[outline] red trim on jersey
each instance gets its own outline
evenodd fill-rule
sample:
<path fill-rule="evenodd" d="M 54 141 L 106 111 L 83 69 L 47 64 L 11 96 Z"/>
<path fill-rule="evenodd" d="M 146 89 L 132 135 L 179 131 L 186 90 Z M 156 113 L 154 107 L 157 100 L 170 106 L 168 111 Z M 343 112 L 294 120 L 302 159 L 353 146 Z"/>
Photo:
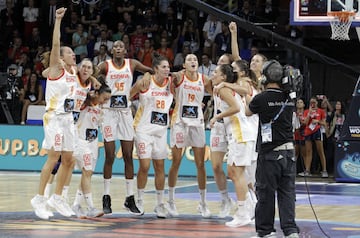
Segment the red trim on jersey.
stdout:
<path fill-rule="evenodd" d="M 168 77 L 168 78 L 170 82 L 169 84 L 170 86 L 170 93 L 174 95 L 175 95 L 175 87 L 173 83 L 173 79 L 171 75 Z"/>
<path fill-rule="evenodd" d="M 109 74 L 108 73 L 109 65 L 108 66 L 109 62 L 107 61 L 105 61 L 105 75 Z"/>
<path fill-rule="evenodd" d="M 117 66 L 114 62 L 115 61 L 111 60 L 112 65 L 117 69 L 120 70 L 125 67 L 126 63 L 125 61 L 128 59 L 123 59 L 122 65 L 121 66 Z"/>
<path fill-rule="evenodd" d="M 168 78 L 165 78 L 162 84 L 160 84 L 155 80 L 155 76 L 152 76 L 151 79 L 155 84 L 157 86 L 162 88 L 166 86 L 168 82 Z"/>
<path fill-rule="evenodd" d="M 129 67 L 131 72 L 134 72 L 132 61 L 131 59 L 124 59 L 124 61 L 127 60 L 129 61 Z"/>
<path fill-rule="evenodd" d="M 183 73 L 181 81 L 180 80 L 179 84 L 175 85 L 175 88 L 178 88 L 183 82 L 185 77 L 185 73 L 184 75 Z"/>
<path fill-rule="evenodd" d="M 86 103 L 83 103 L 80 108 L 81 112 L 82 111 L 88 106 Z M 91 103 L 91 102 L 90 101 L 90 103 Z"/>
<path fill-rule="evenodd" d="M 91 83 L 89 79 L 88 79 L 84 82 L 82 82 L 80 77 L 79 73 L 75 76 L 77 76 L 77 81 L 78 79 L 79 84 L 82 88 L 86 88 L 92 85 L 91 84 Z"/>
<path fill-rule="evenodd" d="M 199 80 L 199 73 L 197 73 L 196 77 L 197 78 L 193 80 L 192 78 L 187 77 L 188 80 L 192 82 L 195 82 Z M 185 77 L 185 72 L 184 75 Z M 202 75 L 203 77 L 203 74 Z M 203 82 L 204 82 L 204 81 L 203 80 Z"/>
<path fill-rule="evenodd" d="M 62 77 L 63 77 L 65 73 L 65 69 L 63 67 L 62 72 L 62 74 L 56 78 L 52 78 L 48 77 L 48 80 L 54 81 L 58 80 Z"/>
<path fill-rule="evenodd" d="M 253 95 L 253 88 L 250 82 L 248 82 L 251 90 L 250 93 L 251 98 Z"/>
<path fill-rule="evenodd" d="M 138 92 L 143 94 L 149 91 L 150 87 L 149 85 L 149 88 L 145 90 L 140 90 L 140 92 Z"/>

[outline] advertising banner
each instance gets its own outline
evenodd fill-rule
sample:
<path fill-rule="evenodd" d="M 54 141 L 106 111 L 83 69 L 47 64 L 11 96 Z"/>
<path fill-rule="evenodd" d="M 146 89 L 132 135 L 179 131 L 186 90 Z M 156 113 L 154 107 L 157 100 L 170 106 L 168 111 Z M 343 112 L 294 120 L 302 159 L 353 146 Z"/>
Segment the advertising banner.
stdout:
<path fill-rule="evenodd" d="M 47 158 L 47 152 L 41 148 L 44 134 L 42 126 L 32 126 L 10 125 L 0 125 L 0 170 L 23 171 L 40 171 Z M 196 176 L 197 172 L 192 149 L 189 147 L 183 150 L 183 156 L 179 172 L 179 176 Z M 116 141 L 116 157 L 113 167 L 113 174 L 124 174 L 124 166 L 121 149 L 119 141 Z M 94 173 L 102 173 L 104 161 L 105 161 L 104 154 L 105 154 L 101 134 L 100 135 L 98 146 L 99 146 L 99 156 Z M 204 157 L 207 175 L 208 176 L 213 176 L 213 171 L 211 166 L 209 146 L 206 146 L 205 159 Z M 165 172 L 168 173 L 171 163 L 171 151 L 168 138 L 168 147 L 169 155 L 165 162 Z M 137 173 L 139 165 L 135 147 L 133 154 L 134 162 L 134 172 Z M 210 131 L 206 131 L 206 137 L 207 145 L 209 144 Z M 149 172 L 150 175 L 155 174 L 151 165 Z M 224 163 L 224 169 L 226 172 L 226 163 Z"/>
<path fill-rule="evenodd" d="M 343 125 L 339 140 L 336 145 L 335 154 L 335 180 L 343 182 L 360 182 L 360 78 L 359 78 L 353 94 L 353 96 L 348 113 L 347 113 L 345 121 Z"/>
<path fill-rule="evenodd" d="M 360 141 L 344 141 L 336 143 L 335 158 L 335 180 L 339 182 L 360 182 L 360 154 L 359 150 L 360 146 Z"/>

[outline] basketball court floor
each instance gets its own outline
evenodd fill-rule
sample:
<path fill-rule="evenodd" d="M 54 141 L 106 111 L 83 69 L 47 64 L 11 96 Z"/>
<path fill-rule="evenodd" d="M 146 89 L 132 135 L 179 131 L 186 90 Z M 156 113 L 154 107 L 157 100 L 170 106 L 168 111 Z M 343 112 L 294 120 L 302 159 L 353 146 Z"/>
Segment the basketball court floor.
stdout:
<path fill-rule="evenodd" d="M 99 218 L 90 219 L 66 218 L 57 213 L 49 220 L 42 220 L 36 217 L 30 205 L 30 199 L 36 194 L 39 178 L 39 173 L 20 172 L 0 172 L 0 237 L 50 237 L 54 238 L 75 237 L 206 237 L 233 237 L 248 238 L 256 236 L 254 225 L 237 228 L 230 228 L 225 226 L 225 222 L 232 218 L 221 219 L 216 216 L 219 211 L 220 199 L 215 183 L 212 179 L 208 179 L 207 198 L 212 215 L 210 219 L 204 219 L 197 212 L 197 207 L 199 196 L 195 178 L 183 178 L 178 181 L 178 187 L 176 191 L 176 203 L 180 215 L 175 218 L 171 217 L 164 219 L 157 218 L 153 211 L 155 200 L 153 178 L 149 178 L 145 196 L 145 215 L 138 217 L 130 215 L 122 208 L 125 196 L 125 182 L 123 176 L 115 176 L 111 186 L 113 214 Z M 305 238 L 321 238 L 326 237 L 337 238 L 360 238 L 360 184 L 335 183 L 332 178 L 324 179 L 313 177 L 307 181 L 299 177 L 297 181 L 296 190 L 297 194 L 296 209 L 297 223 L 301 230 L 300 237 Z M 103 188 L 102 175 L 93 175 L 93 196 L 96 207 L 100 208 Z M 79 174 L 74 174 L 69 192 L 71 204 L 80 178 Z M 283 237 L 279 224 L 278 216 L 276 216 L 277 237 Z M 229 189 L 231 196 L 235 198 L 234 189 L 229 181 Z"/>

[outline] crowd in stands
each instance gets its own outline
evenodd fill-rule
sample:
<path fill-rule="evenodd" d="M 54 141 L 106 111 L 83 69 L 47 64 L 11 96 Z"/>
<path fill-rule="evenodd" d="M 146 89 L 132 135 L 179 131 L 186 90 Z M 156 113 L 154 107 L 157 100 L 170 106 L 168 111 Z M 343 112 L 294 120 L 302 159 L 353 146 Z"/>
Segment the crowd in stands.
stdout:
<path fill-rule="evenodd" d="M 206 52 L 214 63 L 223 52 L 230 52 L 230 41 L 227 23 L 213 16 L 173 0 L 138 0 L 110 1 L 102 0 L 92 6 L 81 1 L 77 4 L 70 0 L 57 1 L 53 0 L 46 1 L 38 0 L 6 0 L 0 2 L 0 28 L 2 35 L 0 40 L 1 52 L 1 71 L 5 71 L 10 64 L 14 63 L 19 65 L 23 71 L 27 68 L 40 72 L 39 57 L 51 44 L 51 37 L 56 8 L 63 6 L 68 8 L 62 29 L 61 40 L 64 45 L 71 46 L 74 50 L 78 60 L 87 57 L 93 59 L 98 63 L 105 59 L 111 53 L 110 50 L 114 41 L 121 40 L 128 43 L 128 57 L 137 59 L 149 65 L 149 52 L 156 50 L 168 57 L 175 68 L 180 66 L 174 64 L 175 56 L 183 51 L 184 46 L 189 46 L 191 52 L 199 54 Z M 270 21 L 273 17 L 269 18 L 268 13 L 265 9 L 268 5 L 249 0 L 241 0 L 237 6 L 242 6 L 234 9 L 234 13 L 247 20 L 253 21 L 263 19 Z M 251 32 L 240 32 L 240 43 L 242 49 L 246 51 L 254 46 Z M 255 11 L 259 6 L 255 4 L 260 4 L 260 8 L 265 10 L 255 18 Z M 278 4 L 273 0 L 272 12 L 278 8 Z M 214 6 L 226 10 L 227 4 Z M 106 52 L 100 49 L 103 44 L 107 47 Z M 221 0 L 210 4 L 221 4 Z"/>
<path fill-rule="evenodd" d="M 185 55 L 190 52 L 202 57 L 206 57 L 210 60 L 204 62 L 200 69 L 209 69 L 203 72 L 209 76 L 215 68 L 207 66 L 217 61 L 220 55 L 231 52 L 230 36 L 227 22 L 188 6 L 173 0 L 138 0 L 110 1 L 102 0 L 93 5 L 87 4 L 83 1 L 65 0 L 61 1 L 53 0 L 46 1 L 40 0 L 6 0 L 0 2 L 0 31 L 2 35 L 0 39 L 0 72 L 8 72 L 9 65 L 17 65 L 17 77 L 22 78 L 22 85 L 27 85 L 29 78 L 35 74 L 42 85 L 44 91 L 46 86 L 41 74 L 44 68 L 41 62 L 42 54 L 50 50 L 53 28 L 55 20 L 55 9 L 64 6 L 68 8 L 62 27 L 61 40 L 62 44 L 72 47 L 76 55 L 78 64 L 83 58 L 90 58 L 96 65 L 111 57 L 111 49 L 114 41 L 121 40 L 125 43 L 127 50 L 127 57 L 137 59 L 146 66 L 152 66 L 152 52 L 156 51 L 168 58 L 172 71 L 182 69 L 183 60 Z M 208 2 L 218 8 L 227 11 L 231 11 L 248 20 L 255 20 L 255 12 L 251 9 L 264 9 L 260 15 L 266 19 L 265 3 L 245 0 L 238 2 L 237 7 L 217 1 Z M 252 52 L 259 52 L 249 32 L 240 32 L 241 52 L 248 52 L 242 57 L 249 60 Z M 22 116 L 14 123 L 24 123 L 26 116 Z M 277 4 L 274 0 L 273 9 L 277 8 Z M 25 103 L 20 96 L 21 104 Z"/>

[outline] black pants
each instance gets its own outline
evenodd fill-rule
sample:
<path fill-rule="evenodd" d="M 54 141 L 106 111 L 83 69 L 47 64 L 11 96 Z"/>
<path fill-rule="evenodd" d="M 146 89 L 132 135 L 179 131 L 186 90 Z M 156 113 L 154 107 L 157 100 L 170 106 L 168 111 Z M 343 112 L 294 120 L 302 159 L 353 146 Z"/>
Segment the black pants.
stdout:
<path fill-rule="evenodd" d="M 279 210 L 280 224 L 282 230 L 285 236 L 300 232 L 295 222 L 295 203 L 296 195 L 295 188 L 296 166 L 295 155 L 294 150 L 283 150 L 281 151 L 273 151 L 265 153 L 260 152 L 257 163 L 256 178 L 256 192 L 258 197 L 258 201 L 255 212 L 255 222 L 256 230 L 259 236 L 264 236 L 274 231 L 275 207 L 275 196 L 277 195 L 278 206 Z"/>

